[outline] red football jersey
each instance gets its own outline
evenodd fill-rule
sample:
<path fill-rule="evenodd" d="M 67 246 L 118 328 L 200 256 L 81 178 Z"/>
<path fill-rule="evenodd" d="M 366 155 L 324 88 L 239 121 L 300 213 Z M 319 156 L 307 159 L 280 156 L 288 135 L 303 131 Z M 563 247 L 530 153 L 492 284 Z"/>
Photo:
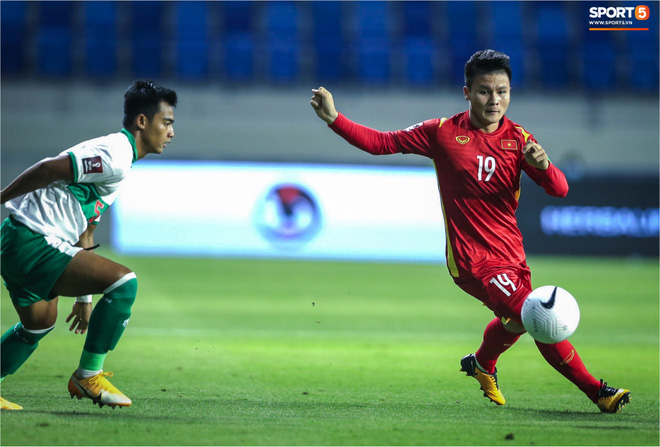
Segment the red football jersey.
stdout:
<path fill-rule="evenodd" d="M 515 215 L 519 199 L 521 172 L 525 172 L 550 195 L 561 197 L 566 195 L 568 187 L 564 174 L 552 164 L 544 171 L 531 167 L 524 159 L 522 150 L 528 140 L 536 141 L 530 133 L 504 116 L 496 132 L 486 133 L 472 125 L 468 110 L 450 118 L 432 119 L 399 131 L 379 132 L 351 121 L 341 114 L 330 127 L 350 143 L 372 154 L 413 153 L 431 158 L 435 164 L 446 229 L 446 253 L 448 270 L 453 277 L 479 277 L 501 267 L 519 265 L 525 261 L 522 238 Z"/>

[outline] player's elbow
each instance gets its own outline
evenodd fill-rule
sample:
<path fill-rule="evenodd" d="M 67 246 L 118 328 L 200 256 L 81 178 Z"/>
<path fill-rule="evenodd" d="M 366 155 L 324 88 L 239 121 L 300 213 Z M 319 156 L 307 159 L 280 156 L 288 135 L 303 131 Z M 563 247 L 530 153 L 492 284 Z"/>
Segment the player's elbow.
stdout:
<path fill-rule="evenodd" d="M 569 192 L 569 188 L 568 184 L 566 184 L 556 189 L 552 192 L 553 197 L 554 196 L 560 198 L 565 198 Z"/>

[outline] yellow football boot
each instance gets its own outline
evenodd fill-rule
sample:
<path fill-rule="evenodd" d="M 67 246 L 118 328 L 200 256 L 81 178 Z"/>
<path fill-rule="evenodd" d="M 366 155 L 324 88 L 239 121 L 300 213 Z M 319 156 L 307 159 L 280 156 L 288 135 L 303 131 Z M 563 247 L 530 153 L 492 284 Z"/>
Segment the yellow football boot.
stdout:
<path fill-rule="evenodd" d="M 630 391 L 626 389 L 618 389 L 607 386 L 607 383 L 601 380 L 601 384 L 598 396 L 597 407 L 604 413 L 618 413 L 624 406 L 630 402 Z"/>
<path fill-rule="evenodd" d="M 101 407 L 105 405 L 111 406 L 113 409 L 117 406 L 121 407 L 130 406 L 132 403 L 131 399 L 126 396 L 108 381 L 105 377 L 112 377 L 113 373 L 109 372 L 102 372 L 94 376 L 87 378 L 79 378 L 75 371 L 71 377 L 68 384 L 68 389 L 71 396 L 79 399 L 88 398 Z"/>
<path fill-rule="evenodd" d="M 0 397 L 1 409 L 4 410 L 21 410 L 24 408 L 23 407 L 17 404 L 10 402 L 4 398 Z"/>
<path fill-rule="evenodd" d="M 480 389 L 483 391 L 483 395 L 498 405 L 504 405 L 506 401 L 498 386 L 497 375 L 497 370 L 492 374 L 485 373 L 477 366 L 475 354 L 469 354 L 461 359 L 461 367 L 460 371 L 465 372 L 467 376 L 474 377 L 481 385 Z"/>

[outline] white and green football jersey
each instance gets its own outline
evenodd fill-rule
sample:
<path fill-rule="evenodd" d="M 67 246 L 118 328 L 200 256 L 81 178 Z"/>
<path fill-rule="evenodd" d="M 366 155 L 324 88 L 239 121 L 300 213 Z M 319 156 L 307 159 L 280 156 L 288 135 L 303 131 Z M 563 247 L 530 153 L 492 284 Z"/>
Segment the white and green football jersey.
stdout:
<path fill-rule="evenodd" d="M 34 231 L 43 235 L 56 237 L 73 244 L 77 243 L 80 235 L 84 232 L 89 224 L 97 224 L 101 216 L 116 199 L 120 184 L 128 174 L 132 165 L 137 159 L 137 152 L 134 137 L 123 128 L 122 131 L 86 141 L 64 151 L 60 155 L 68 154 L 71 158 L 74 172 L 74 181 L 68 185 L 65 181 L 57 181 L 46 187 L 16 198 L 6 203 L 8 209 L 15 219 Z"/>

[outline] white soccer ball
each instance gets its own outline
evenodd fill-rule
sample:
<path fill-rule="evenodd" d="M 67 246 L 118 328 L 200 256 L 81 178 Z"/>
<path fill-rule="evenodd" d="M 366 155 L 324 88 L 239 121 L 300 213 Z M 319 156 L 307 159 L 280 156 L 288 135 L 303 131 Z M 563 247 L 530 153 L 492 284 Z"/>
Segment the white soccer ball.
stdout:
<path fill-rule="evenodd" d="M 574 333 L 578 326 L 580 315 L 578 304 L 574 297 L 563 288 L 547 285 L 533 290 L 524 301 L 521 313 L 522 323 L 529 334 L 536 340 L 542 343 L 551 344 L 562 342 Z"/>

